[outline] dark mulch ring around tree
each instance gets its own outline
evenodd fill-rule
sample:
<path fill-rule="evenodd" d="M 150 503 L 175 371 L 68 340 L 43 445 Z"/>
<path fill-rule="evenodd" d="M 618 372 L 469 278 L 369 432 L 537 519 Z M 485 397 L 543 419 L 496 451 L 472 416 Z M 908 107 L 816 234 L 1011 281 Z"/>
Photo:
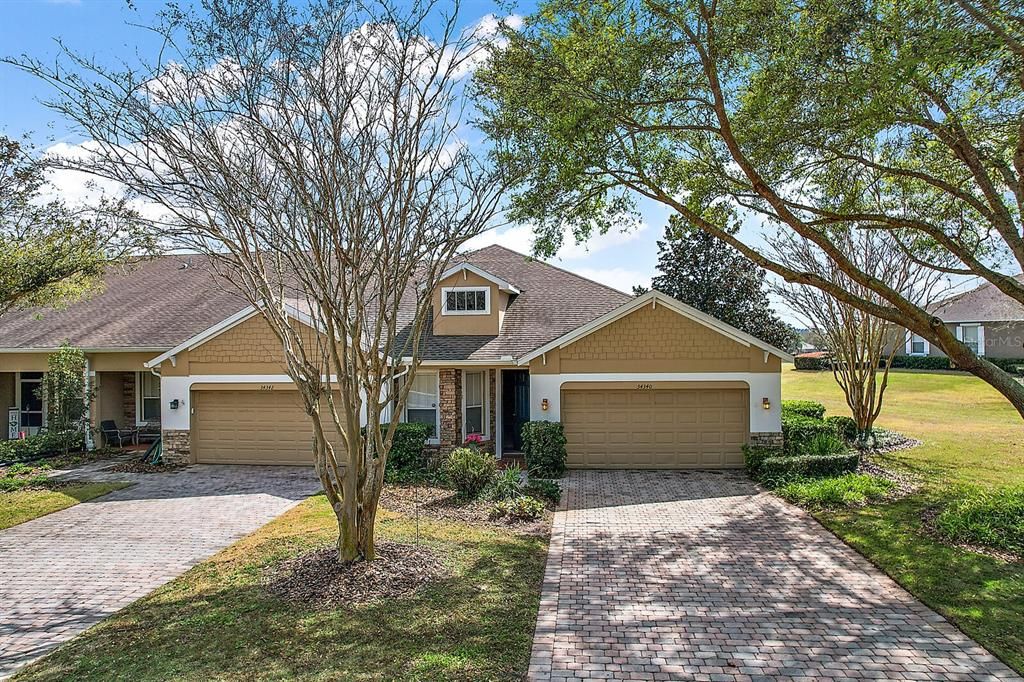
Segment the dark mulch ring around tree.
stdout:
<path fill-rule="evenodd" d="M 425 585 L 447 577 L 448 572 L 441 559 L 433 549 L 425 545 L 391 542 L 377 542 L 376 547 L 377 556 L 374 561 L 343 564 L 338 561 L 336 547 L 324 547 L 276 564 L 267 569 L 266 584 L 269 591 L 279 598 L 315 608 L 331 608 L 357 605 L 409 596 Z"/>
<path fill-rule="evenodd" d="M 891 453 L 916 447 L 922 444 L 922 441 L 907 436 L 898 432 L 881 429 L 876 429 L 874 433 L 874 441 L 871 448 L 867 448 L 862 452 L 866 455 L 878 455 Z"/>
<path fill-rule="evenodd" d="M 380 503 L 383 508 L 414 518 L 418 515 L 431 519 L 460 522 L 476 525 L 484 525 L 504 528 L 523 535 L 546 535 L 551 521 L 551 512 L 550 507 L 543 517 L 535 520 L 493 519 L 489 518 L 494 502 L 485 499 L 467 500 L 459 497 L 456 491 L 438 486 L 430 485 L 396 485 L 388 484 L 383 487 Z"/>

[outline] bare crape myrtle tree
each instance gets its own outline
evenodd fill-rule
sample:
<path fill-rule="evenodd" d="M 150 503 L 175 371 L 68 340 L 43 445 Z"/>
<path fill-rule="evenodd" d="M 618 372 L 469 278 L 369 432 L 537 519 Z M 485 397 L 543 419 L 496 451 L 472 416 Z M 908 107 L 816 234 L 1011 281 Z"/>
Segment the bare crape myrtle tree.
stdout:
<path fill-rule="evenodd" d="M 158 204 L 165 213 L 160 235 L 170 245 L 210 255 L 220 275 L 259 308 L 281 342 L 284 363 L 313 425 L 312 459 L 339 524 L 338 557 L 341 563 L 375 559 L 374 526 L 387 456 L 418 365 L 432 289 L 462 244 L 494 224 L 504 184 L 479 152 L 464 145 L 464 84 L 488 43 L 480 30 L 457 28 L 457 5 L 423 0 L 399 10 L 383 2 L 354 3 L 320 0 L 300 9 L 270 0 L 209 1 L 201 11 L 167 10 L 155 30 L 165 39 L 159 62 L 114 71 L 67 50 L 56 67 L 25 58 L 18 66 L 50 83 L 58 94 L 48 105 L 80 127 L 96 152 L 71 167 L 122 183 L 135 198 Z"/>
<path fill-rule="evenodd" d="M 857 426 L 859 442 L 865 443 L 872 438 L 873 425 L 881 411 L 892 358 L 904 343 L 903 328 L 892 322 L 872 315 L 813 286 L 779 282 L 773 286 L 774 292 L 810 327 L 822 336 L 831 354 L 830 360 L 834 377 L 841 388 Z M 925 265 L 906 250 L 893 235 L 880 231 L 851 228 L 833 228 L 828 237 L 857 268 L 922 308 L 927 307 L 945 280 L 942 271 Z M 882 303 L 879 295 L 853 279 L 815 244 L 792 232 L 781 231 L 769 243 L 774 259 L 795 271 L 804 272 L 852 292 L 858 297 Z"/>

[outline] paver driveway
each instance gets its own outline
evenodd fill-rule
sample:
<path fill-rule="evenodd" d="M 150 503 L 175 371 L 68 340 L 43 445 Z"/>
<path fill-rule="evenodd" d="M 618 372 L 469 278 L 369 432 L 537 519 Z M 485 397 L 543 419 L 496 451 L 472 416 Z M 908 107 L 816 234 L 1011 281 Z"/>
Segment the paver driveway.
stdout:
<path fill-rule="evenodd" d="M 116 478 L 138 481 L 134 486 L 0 532 L 0 678 L 6 675 L 177 576 L 195 564 L 276 517 L 320 487 L 311 468 L 195 465 L 172 473 L 147 474 L 89 475 L 91 480 Z"/>
<path fill-rule="evenodd" d="M 625 679 L 718 680 L 826 678 L 833 679 L 1020 679 L 1007 667 L 868 563 L 800 510 L 760 491 L 740 473 L 573 472 L 569 478 L 562 508 L 556 513 L 530 670 L 531 679 Z"/>

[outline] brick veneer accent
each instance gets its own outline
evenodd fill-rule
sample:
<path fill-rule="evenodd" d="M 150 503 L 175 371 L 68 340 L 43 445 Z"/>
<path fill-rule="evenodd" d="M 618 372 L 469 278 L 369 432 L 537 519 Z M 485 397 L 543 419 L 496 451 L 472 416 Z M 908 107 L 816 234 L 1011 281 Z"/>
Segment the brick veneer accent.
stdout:
<path fill-rule="evenodd" d="M 122 402 L 123 412 L 126 422 L 125 427 L 134 428 L 136 421 L 136 388 L 137 376 L 135 372 L 124 372 L 122 375 Z"/>
<path fill-rule="evenodd" d="M 784 444 L 783 434 L 778 432 L 754 432 L 750 434 L 750 446 L 763 447 L 782 448 Z"/>
<path fill-rule="evenodd" d="M 496 419 L 497 409 L 496 393 L 497 377 L 497 369 L 491 369 L 487 371 L 489 387 L 489 433 L 491 438 L 490 443 L 492 449 L 496 447 L 497 433 Z"/>
<path fill-rule="evenodd" d="M 164 429 L 162 432 L 162 456 L 165 463 L 172 464 L 187 464 L 192 462 L 190 443 L 190 431 L 186 430 L 174 430 Z"/>
<path fill-rule="evenodd" d="M 440 415 L 439 454 L 443 456 L 462 443 L 462 423 L 461 386 L 462 374 L 460 369 L 441 369 L 439 373 Z"/>

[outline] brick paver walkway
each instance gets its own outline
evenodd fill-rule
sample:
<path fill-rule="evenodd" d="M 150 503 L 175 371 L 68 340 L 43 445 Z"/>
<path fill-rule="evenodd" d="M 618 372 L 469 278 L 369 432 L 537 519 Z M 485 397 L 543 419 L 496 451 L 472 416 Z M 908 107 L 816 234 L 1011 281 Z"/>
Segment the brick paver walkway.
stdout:
<path fill-rule="evenodd" d="M 266 523 L 321 487 L 311 468 L 196 465 L 173 473 L 147 474 L 89 475 L 89 479 L 125 479 L 137 481 L 134 486 L 0 532 L 0 679 L 184 572 L 210 555 Z"/>
<path fill-rule="evenodd" d="M 556 513 L 530 669 L 530 679 L 702 680 L 813 679 L 954 680 L 1021 679 L 999 661 L 880 572 L 801 511 L 761 491 L 738 473 L 572 472 L 561 509 Z"/>

